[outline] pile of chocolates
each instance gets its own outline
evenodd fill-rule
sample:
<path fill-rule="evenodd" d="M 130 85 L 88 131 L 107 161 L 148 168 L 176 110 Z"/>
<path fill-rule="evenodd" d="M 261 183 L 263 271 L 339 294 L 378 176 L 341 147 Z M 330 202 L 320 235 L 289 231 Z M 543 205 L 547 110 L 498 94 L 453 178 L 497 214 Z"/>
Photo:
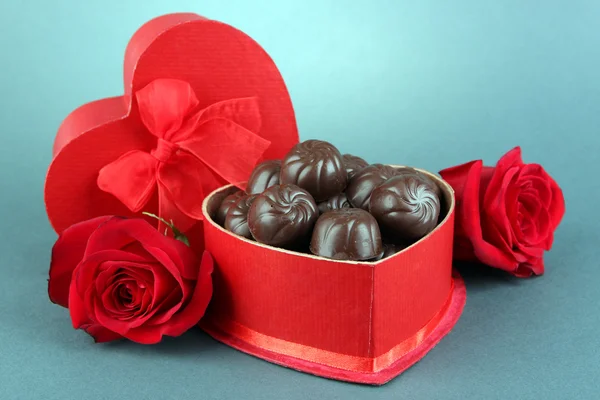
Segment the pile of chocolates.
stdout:
<path fill-rule="evenodd" d="M 440 217 L 441 191 L 432 179 L 410 167 L 398 168 L 380 164 L 369 164 L 362 158 L 348 154 L 342 155 L 336 147 L 326 141 L 308 140 L 294 146 L 283 160 L 264 161 L 255 168 L 248 181 L 246 191 L 238 191 L 228 196 L 222 201 L 215 217 L 217 223 L 233 233 L 264 244 L 338 260 L 375 261 L 392 255 L 425 236 L 435 228 Z"/>

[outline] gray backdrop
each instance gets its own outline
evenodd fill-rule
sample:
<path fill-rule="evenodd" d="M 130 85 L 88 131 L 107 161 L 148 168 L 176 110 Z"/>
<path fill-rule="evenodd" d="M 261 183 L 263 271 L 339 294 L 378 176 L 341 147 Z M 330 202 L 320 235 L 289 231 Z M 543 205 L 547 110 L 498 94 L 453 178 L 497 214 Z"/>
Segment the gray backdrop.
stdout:
<path fill-rule="evenodd" d="M 550 0 L 362 1 L 183 1 L 61 0 L 57 1 L 11 0 L 0 3 L 0 128 L 2 133 L 0 147 L 0 399 L 309 399 L 313 398 L 432 399 L 596 399 L 599 387 L 599 316 L 598 201 L 600 194 L 596 156 L 600 149 L 600 2 L 593 0 L 554 1 Z M 452 333 L 416 366 L 386 386 L 375 388 L 326 380 L 279 367 L 232 350 L 195 331 L 156 346 L 146 347 L 125 342 L 96 346 L 86 334 L 72 329 L 67 311 L 48 302 L 46 284 L 50 250 L 56 236 L 47 223 L 42 196 L 45 171 L 51 157 L 52 140 L 60 121 L 74 108 L 84 102 L 121 93 L 122 54 L 129 37 L 143 22 L 162 13 L 189 10 L 227 22 L 247 32 L 263 45 L 278 64 L 288 84 L 296 110 L 302 139 L 321 138 L 337 144 L 343 151 L 364 155 L 369 161 L 415 165 L 432 171 L 480 157 L 489 164 L 515 145 L 522 145 L 525 161 L 542 163 L 564 189 L 568 213 L 557 232 L 553 250 L 546 255 L 547 274 L 539 279 L 516 280 L 499 273 L 481 273 L 476 265 L 463 267 L 469 295 L 464 314 Z"/>

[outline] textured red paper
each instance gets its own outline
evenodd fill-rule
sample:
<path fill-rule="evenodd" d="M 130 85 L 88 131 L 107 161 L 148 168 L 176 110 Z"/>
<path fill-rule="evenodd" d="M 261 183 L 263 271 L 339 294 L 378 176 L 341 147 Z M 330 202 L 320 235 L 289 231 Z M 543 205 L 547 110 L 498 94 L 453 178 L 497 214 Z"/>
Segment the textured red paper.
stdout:
<path fill-rule="evenodd" d="M 125 95 L 93 102 L 74 110 L 65 120 L 59 129 L 53 149 L 54 156 L 47 175 L 45 190 L 45 199 L 48 216 L 54 229 L 59 232 L 74 223 L 101 215 L 114 214 L 130 216 L 131 212 L 113 196 L 99 189 L 96 182 L 100 169 L 130 150 L 151 151 L 156 145 L 156 138 L 146 133 L 140 121 L 133 94 L 155 79 L 162 78 L 179 79 L 190 83 L 200 102 L 200 107 L 205 107 L 216 102 L 236 98 L 257 96 L 259 103 L 262 125 L 259 135 L 273 142 L 263 158 L 281 158 L 298 140 L 295 118 L 290 98 L 280 73 L 268 54 L 251 38 L 231 26 L 193 14 L 170 14 L 155 19 L 142 26 L 133 36 L 126 50 L 124 68 Z M 202 224 L 197 224 L 191 235 L 196 243 L 201 243 Z M 152 198 L 144 211 L 157 212 L 157 198 Z"/>
<path fill-rule="evenodd" d="M 335 261 L 273 248 L 235 236 L 214 223 L 211 218 L 221 200 L 232 188 L 219 189 L 205 200 L 205 247 L 212 253 L 216 263 L 213 301 L 201 325 L 213 337 L 241 350 L 276 363 L 321 376 L 363 383 L 383 384 L 416 362 L 452 328 L 460 316 L 466 297 L 462 281 L 458 275 L 452 276 L 452 249 L 454 214 L 453 189 L 436 177 L 443 189 L 448 214 L 437 228 L 425 238 L 398 254 L 375 263 Z"/>

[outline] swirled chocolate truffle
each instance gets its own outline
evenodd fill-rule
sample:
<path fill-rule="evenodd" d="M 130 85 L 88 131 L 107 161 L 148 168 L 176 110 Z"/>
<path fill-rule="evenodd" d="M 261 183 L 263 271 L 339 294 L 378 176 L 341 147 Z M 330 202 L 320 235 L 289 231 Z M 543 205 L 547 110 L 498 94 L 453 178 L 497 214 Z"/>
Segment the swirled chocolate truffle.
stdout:
<path fill-rule="evenodd" d="M 441 194 L 441 190 L 439 186 L 435 182 L 435 181 L 425 174 L 413 168 L 409 167 L 396 167 L 397 175 L 415 175 L 417 176 L 429 185 L 440 199 Z"/>
<path fill-rule="evenodd" d="M 336 195 L 335 195 L 327 200 L 318 204 L 318 208 L 321 214 L 330 211 L 338 209 L 347 208 L 352 208 L 347 198 L 345 193 L 341 193 Z"/>
<path fill-rule="evenodd" d="M 344 154 L 343 159 L 348 175 L 348 179 L 352 179 L 353 176 L 359 171 L 369 165 L 365 160 L 357 156 L 349 154 Z"/>
<path fill-rule="evenodd" d="M 361 261 L 375 259 L 383 253 L 381 234 L 377 222 L 373 216 L 363 209 L 351 208 L 335 210 L 322 214 L 315 225 L 310 246 L 310 250 L 313 254 L 331 259 Z"/>
<path fill-rule="evenodd" d="M 380 164 L 372 164 L 356 173 L 350 181 L 346 190 L 346 194 L 349 201 L 355 208 L 361 208 L 365 210 L 369 210 L 369 200 L 373 190 L 388 179 L 397 174 L 397 170 L 393 167 Z"/>
<path fill-rule="evenodd" d="M 317 202 L 324 201 L 344 190 L 347 184 L 347 174 L 342 156 L 336 147 L 327 142 L 316 140 L 307 140 L 294 146 L 286 156 L 282 162 L 280 177 L 280 184 L 293 184 L 308 191 Z"/>
<path fill-rule="evenodd" d="M 246 192 L 249 194 L 259 194 L 271 186 L 279 184 L 279 178 L 281 166 L 281 160 L 269 160 L 261 163 L 256 166 L 251 174 L 247 184 Z"/>
<path fill-rule="evenodd" d="M 224 198 L 219 207 L 215 216 L 215 220 L 219 225 L 223 226 L 225 221 L 228 210 L 242 197 L 244 196 L 244 192 L 240 191 L 236 191 L 235 193 L 231 194 Z"/>
<path fill-rule="evenodd" d="M 310 233 L 319 215 L 317 206 L 312 196 L 305 190 L 297 186 L 289 184 L 272 186 L 257 196 L 248 213 L 248 221 L 250 230 L 255 240 L 261 243 L 283 248 L 295 247 L 303 241 L 308 239 Z"/>
<path fill-rule="evenodd" d="M 433 230 L 437 224 L 440 208 L 439 199 L 432 188 L 425 182 L 415 175 L 398 175 L 387 180 L 372 192 L 370 200 L 370 212 L 376 218 L 385 234 L 407 241 L 418 240 Z"/>
<path fill-rule="evenodd" d="M 250 239 L 252 238 L 248 224 L 248 212 L 250 207 L 257 197 L 256 195 L 243 195 L 228 211 L 225 219 L 224 228 L 237 235 Z"/>

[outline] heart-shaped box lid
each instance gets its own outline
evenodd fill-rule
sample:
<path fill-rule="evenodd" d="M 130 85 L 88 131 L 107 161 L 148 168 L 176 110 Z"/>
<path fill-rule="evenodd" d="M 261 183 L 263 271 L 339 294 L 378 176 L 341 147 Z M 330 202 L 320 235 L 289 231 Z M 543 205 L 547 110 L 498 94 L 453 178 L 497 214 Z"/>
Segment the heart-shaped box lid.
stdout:
<path fill-rule="evenodd" d="M 112 194 L 99 188 L 98 179 L 100 170 L 129 152 L 136 151 L 153 154 L 161 140 L 149 133 L 140 115 L 139 99 L 135 95 L 158 79 L 175 80 L 190 84 L 200 109 L 236 99 L 251 98 L 256 99 L 260 116 L 260 130 L 253 133 L 271 143 L 260 159 L 280 158 L 299 140 L 292 103 L 281 75 L 273 61 L 261 46 L 244 33 L 226 24 L 189 13 L 179 13 L 161 16 L 146 23 L 133 35 L 126 49 L 124 65 L 124 95 L 95 101 L 84 105 L 73 111 L 60 126 L 54 145 L 52 161 L 48 171 L 45 186 L 45 200 L 48 217 L 54 229 L 59 233 L 72 224 L 101 215 L 140 216 L 141 211 L 159 213 L 159 194 L 150 194 L 142 210 L 131 210 Z M 212 143 L 211 152 L 220 156 L 221 165 L 234 165 L 246 149 L 229 149 L 236 154 L 221 152 Z M 217 175 L 214 185 L 226 184 L 227 180 Z M 196 224 L 197 230 L 202 230 L 201 224 Z M 214 188 L 207 187 L 205 193 Z"/>

